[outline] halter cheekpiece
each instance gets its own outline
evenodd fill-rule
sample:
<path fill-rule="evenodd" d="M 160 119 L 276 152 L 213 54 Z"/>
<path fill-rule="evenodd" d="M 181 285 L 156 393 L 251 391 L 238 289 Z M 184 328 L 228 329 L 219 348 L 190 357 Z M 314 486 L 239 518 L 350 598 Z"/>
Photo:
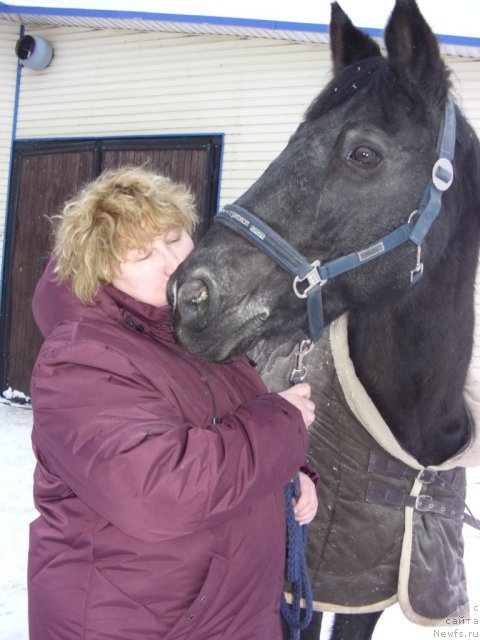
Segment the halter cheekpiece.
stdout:
<path fill-rule="evenodd" d="M 249 241 L 294 277 L 293 289 L 297 297 L 306 299 L 309 325 L 310 340 L 314 343 L 321 337 L 324 327 L 322 296 L 322 287 L 328 280 L 381 256 L 409 240 L 417 246 L 417 258 L 415 267 L 410 271 L 410 281 L 413 285 L 423 276 L 423 264 L 421 260 L 421 245 L 432 224 L 440 212 L 442 201 L 442 194 L 452 185 L 454 174 L 452 164 L 454 153 L 456 133 L 456 118 L 453 98 L 449 93 L 446 104 L 442 128 L 439 137 L 437 152 L 438 158 L 432 169 L 432 176 L 421 199 L 418 209 L 411 214 L 407 222 L 381 238 L 368 247 L 322 264 L 319 260 L 310 262 L 264 222 L 242 207 L 235 204 L 229 204 L 219 211 L 213 220 L 228 227 Z"/>

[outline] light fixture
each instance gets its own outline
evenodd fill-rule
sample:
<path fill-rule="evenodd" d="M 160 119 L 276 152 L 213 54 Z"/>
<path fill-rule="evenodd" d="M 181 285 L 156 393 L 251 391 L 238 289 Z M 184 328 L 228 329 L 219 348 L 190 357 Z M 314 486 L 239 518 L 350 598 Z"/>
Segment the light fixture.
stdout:
<path fill-rule="evenodd" d="M 16 55 L 21 65 L 36 70 L 41 70 L 47 67 L 50 63 L 53 57 L 53 47 L 49 42 L 40 36 L 36 35 L 25 35 L 17 41 L 15 48 Z"/>

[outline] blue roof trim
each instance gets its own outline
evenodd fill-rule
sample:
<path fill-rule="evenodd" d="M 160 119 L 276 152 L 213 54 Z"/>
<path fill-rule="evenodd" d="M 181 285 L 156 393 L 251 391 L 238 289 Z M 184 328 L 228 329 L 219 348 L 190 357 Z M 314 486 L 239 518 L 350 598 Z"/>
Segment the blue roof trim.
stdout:
<path fill-rule="evenodd" d="M 140 20 L 151 21 L 182 22 L 198 24 L 202 23 L 219 25 L 253 27 L 267 29 L 324 32 L 328 31 L 328 25 L 323 25 L 295 22 L 288 22 L 242 18 L 181 14 L 174 14 L 128 11 L 103 10 L 67 8 L 37 7 L 17 5 L 8 5 L 0 2 L 0 13 L 25 13 L 35 15 L 53 15 L 98 18 Z"/>
<path fill-rule="evenodd" d="M 0 13 L 21 13 L 35 15 L 52 15 L 78 17 L 154 21 L 177 22 L 231 26 L 288 31 L 323 33 L 328 33 L 329 25 L 323 24 L 269 20 L 215 16 L 180 14 L 173 14 L 95 9 L 88 9 L 43 7 L 16 5 L 10 5 L 0 2 Z M 476 47 L 480 47 L 480 38 L 443 34 L 436 34 L 440 43 Z M 383 29 L 364 27 L 359 27 L 373 37 L 383 37 Z"/>

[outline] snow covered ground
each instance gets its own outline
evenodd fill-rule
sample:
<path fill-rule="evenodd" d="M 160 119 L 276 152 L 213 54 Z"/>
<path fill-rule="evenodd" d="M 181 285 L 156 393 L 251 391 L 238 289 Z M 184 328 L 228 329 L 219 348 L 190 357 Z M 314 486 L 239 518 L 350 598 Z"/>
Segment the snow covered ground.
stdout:
<path fill-rule="evenodd" d="M 1 454 L 0 481 L 0 640 L 27 640 L 26 558 L 28 545 L 28 524 L 36 515 L 32 502 L 32 476 L 34 461 L 30 445 L 30 436 L 32 412 L 28 409 L 0 403 L 0 450 Z M 480 533 L 465 526 L 466 558 L 471 606 L 471 620 L 468 624 L 439 628 L 418 627 L 405 620 L 397 605 L 388 609 L 381 618 L 374 633 L 374 640 L 432 640 L 436 638 L 480 638 Z M 480 468 L 469 473 L 468 503 L 476 516 L 480 517 Z"/>

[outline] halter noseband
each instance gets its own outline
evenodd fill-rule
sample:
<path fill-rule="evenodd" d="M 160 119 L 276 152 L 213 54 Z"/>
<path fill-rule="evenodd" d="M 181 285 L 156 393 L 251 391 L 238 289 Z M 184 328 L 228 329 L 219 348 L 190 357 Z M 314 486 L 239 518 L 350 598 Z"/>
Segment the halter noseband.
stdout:
<path fill-rule="evenodd" d="M 323 333 L 324 326 L 322 296 L 322 287 L 328 280 L 353 269 L 392 250 L 409 240 L 417 246 L 417 264 L 410 274 L 411 285 L 415 283 L 423 276 L 423 264 L 421 260 L 421 245 L 432 224 L 440 212 L 443 192 L 447 190 L 452 183 L 454 174 L 452 164 L 454 153 L 456 134 L 456 123 L 455 108 L 452 96 L 448 94 L 442 129 L 439 136 L 438 157 L 432 170 L 432 176 L 421 199 L 418 209 L 410 215 L 408 222 L 387 234 L 365 249 L 337 258 L 323 264 L 318 259 L 311 263 L 264 222 L 240 206 L 233 204 L 227 205 L 219 211 L 213 220 L 228 227 L 252 243 L 294 277 L 293 288 L 297 297 L 306 299 L 309 325 L 310 340 L 315 343 Z"/>

